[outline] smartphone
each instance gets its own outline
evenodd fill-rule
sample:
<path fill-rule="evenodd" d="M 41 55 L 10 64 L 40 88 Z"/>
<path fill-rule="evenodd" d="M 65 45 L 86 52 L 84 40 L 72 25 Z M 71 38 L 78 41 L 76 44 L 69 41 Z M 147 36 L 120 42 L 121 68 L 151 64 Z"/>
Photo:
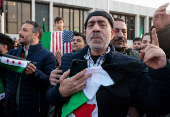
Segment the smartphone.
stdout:
<path fill-rule="evenodd" d="M 69 76 L 71 77 L 75 75 L 86 68 L 87 68 L 87 64 L 86 61 L 82 60 L 74 59 L 73 58 L 70 71 L 70 75 Z"/>

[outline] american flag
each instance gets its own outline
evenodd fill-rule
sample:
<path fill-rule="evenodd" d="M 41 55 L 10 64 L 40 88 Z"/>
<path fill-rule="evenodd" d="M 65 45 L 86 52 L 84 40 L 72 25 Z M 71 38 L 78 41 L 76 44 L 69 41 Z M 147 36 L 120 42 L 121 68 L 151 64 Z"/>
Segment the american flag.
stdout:
<path fill-rule="evenodd" d="M 60 50 L 62 54 L 69 53 L 71 52 L 71 45 L 72 39 L 74 35 L 74 32 L 72 31 L 67 31 L 66 30 L 62 31 L 52 32 L 51 37 L 51 47 L 50 49 L 53 54 L 55 54 L 56 50 Z"/>

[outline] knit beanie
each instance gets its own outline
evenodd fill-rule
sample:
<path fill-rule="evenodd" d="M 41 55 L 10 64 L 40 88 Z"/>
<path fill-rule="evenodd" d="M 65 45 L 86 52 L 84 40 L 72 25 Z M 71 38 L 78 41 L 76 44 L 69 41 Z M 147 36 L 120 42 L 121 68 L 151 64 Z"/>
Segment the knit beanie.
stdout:
<path fill-rule="evenodd" d="M 108 20 L 110 24 L 112 29 L 113 29 L 114 20 L 110 14 L 108 12 L 104 11 L 95 11 L 91 13 L 90 13 L 86 19 L 84 26 L 85 26 L 85 30 L 86 30 L 88 21 L 92 16 L 102 16 L 108 19 Z"/>

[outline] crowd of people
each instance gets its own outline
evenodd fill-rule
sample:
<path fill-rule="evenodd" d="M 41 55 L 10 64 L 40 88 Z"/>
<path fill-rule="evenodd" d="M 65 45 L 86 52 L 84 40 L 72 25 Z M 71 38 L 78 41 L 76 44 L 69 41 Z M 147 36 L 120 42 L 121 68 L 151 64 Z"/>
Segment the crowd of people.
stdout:
<path fill-rule="evenodd" d="M 85 29 L 84 34 L 78 32 L 74 32 L 74 36 L 71 43 L 71 48 L 72 52 L 62 55 L 59 49 L 55 54 L 42 47 L 42 43 L 41 40 L 43 33 L 42 27 L 37 23 L 33 21 L 27 21 L 23 24 L 19 33 L 19 39 L 14 40 L 4 34 L 0 33 L 0 53 L 16 56 L 31 61 L 26 67 L 24 73 L 19 73 L 0 66 L 0 117 L 67 117 L 120 117 L 170 117 L 169 113 L 170 113 L 170 67 L 170 46 L 168 45 L 170 42 L 170 15 L 166 13 L 166 9 L 170 3 L 166 3 L 157 9 L 153 17 L 153 25 L 149 30 L 149 32 L 144 34 L 142 38 L 138 37 L 133 40 L 133 45 L 131 48 L 127 43 L 127 28 L 124 20 L 120 18 L 113 18 L 110 14 L 105 11 L 97 10 L 90 12 L 87 17 L 84 25 Z M 72 60 L 74 59 L 81 60 L 87 64 L 87 68 L 73 76 L 69 77 Z M 54 22 L 58 31 L 63 31 L 64 21 L 62 17 L 55 17 Z"/>

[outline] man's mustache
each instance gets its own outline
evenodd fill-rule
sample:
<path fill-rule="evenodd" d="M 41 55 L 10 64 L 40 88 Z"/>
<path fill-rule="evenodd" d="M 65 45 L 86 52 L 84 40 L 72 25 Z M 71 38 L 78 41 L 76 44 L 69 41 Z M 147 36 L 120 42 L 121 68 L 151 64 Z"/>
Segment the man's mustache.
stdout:
<path fill-rule="evenodd" d="M 101 33 L 93 33 L 90 38 L 91 41 L 93 38 L 93 37 L 97 36 L 101 38 L 102 41 L 103 39 L 103 37 Z"/>
<path fill-rule="evenodd" d="M 19 37 L 24 38 L 24 36 L 20 34 L 19 33 Z"/>
<path fill-rule="evenodd" d="M 113 40 L 116 41 L 124 41 L 124 42 L 126 41 L 122 38 L 118 38 L 118 39 Z"/>

